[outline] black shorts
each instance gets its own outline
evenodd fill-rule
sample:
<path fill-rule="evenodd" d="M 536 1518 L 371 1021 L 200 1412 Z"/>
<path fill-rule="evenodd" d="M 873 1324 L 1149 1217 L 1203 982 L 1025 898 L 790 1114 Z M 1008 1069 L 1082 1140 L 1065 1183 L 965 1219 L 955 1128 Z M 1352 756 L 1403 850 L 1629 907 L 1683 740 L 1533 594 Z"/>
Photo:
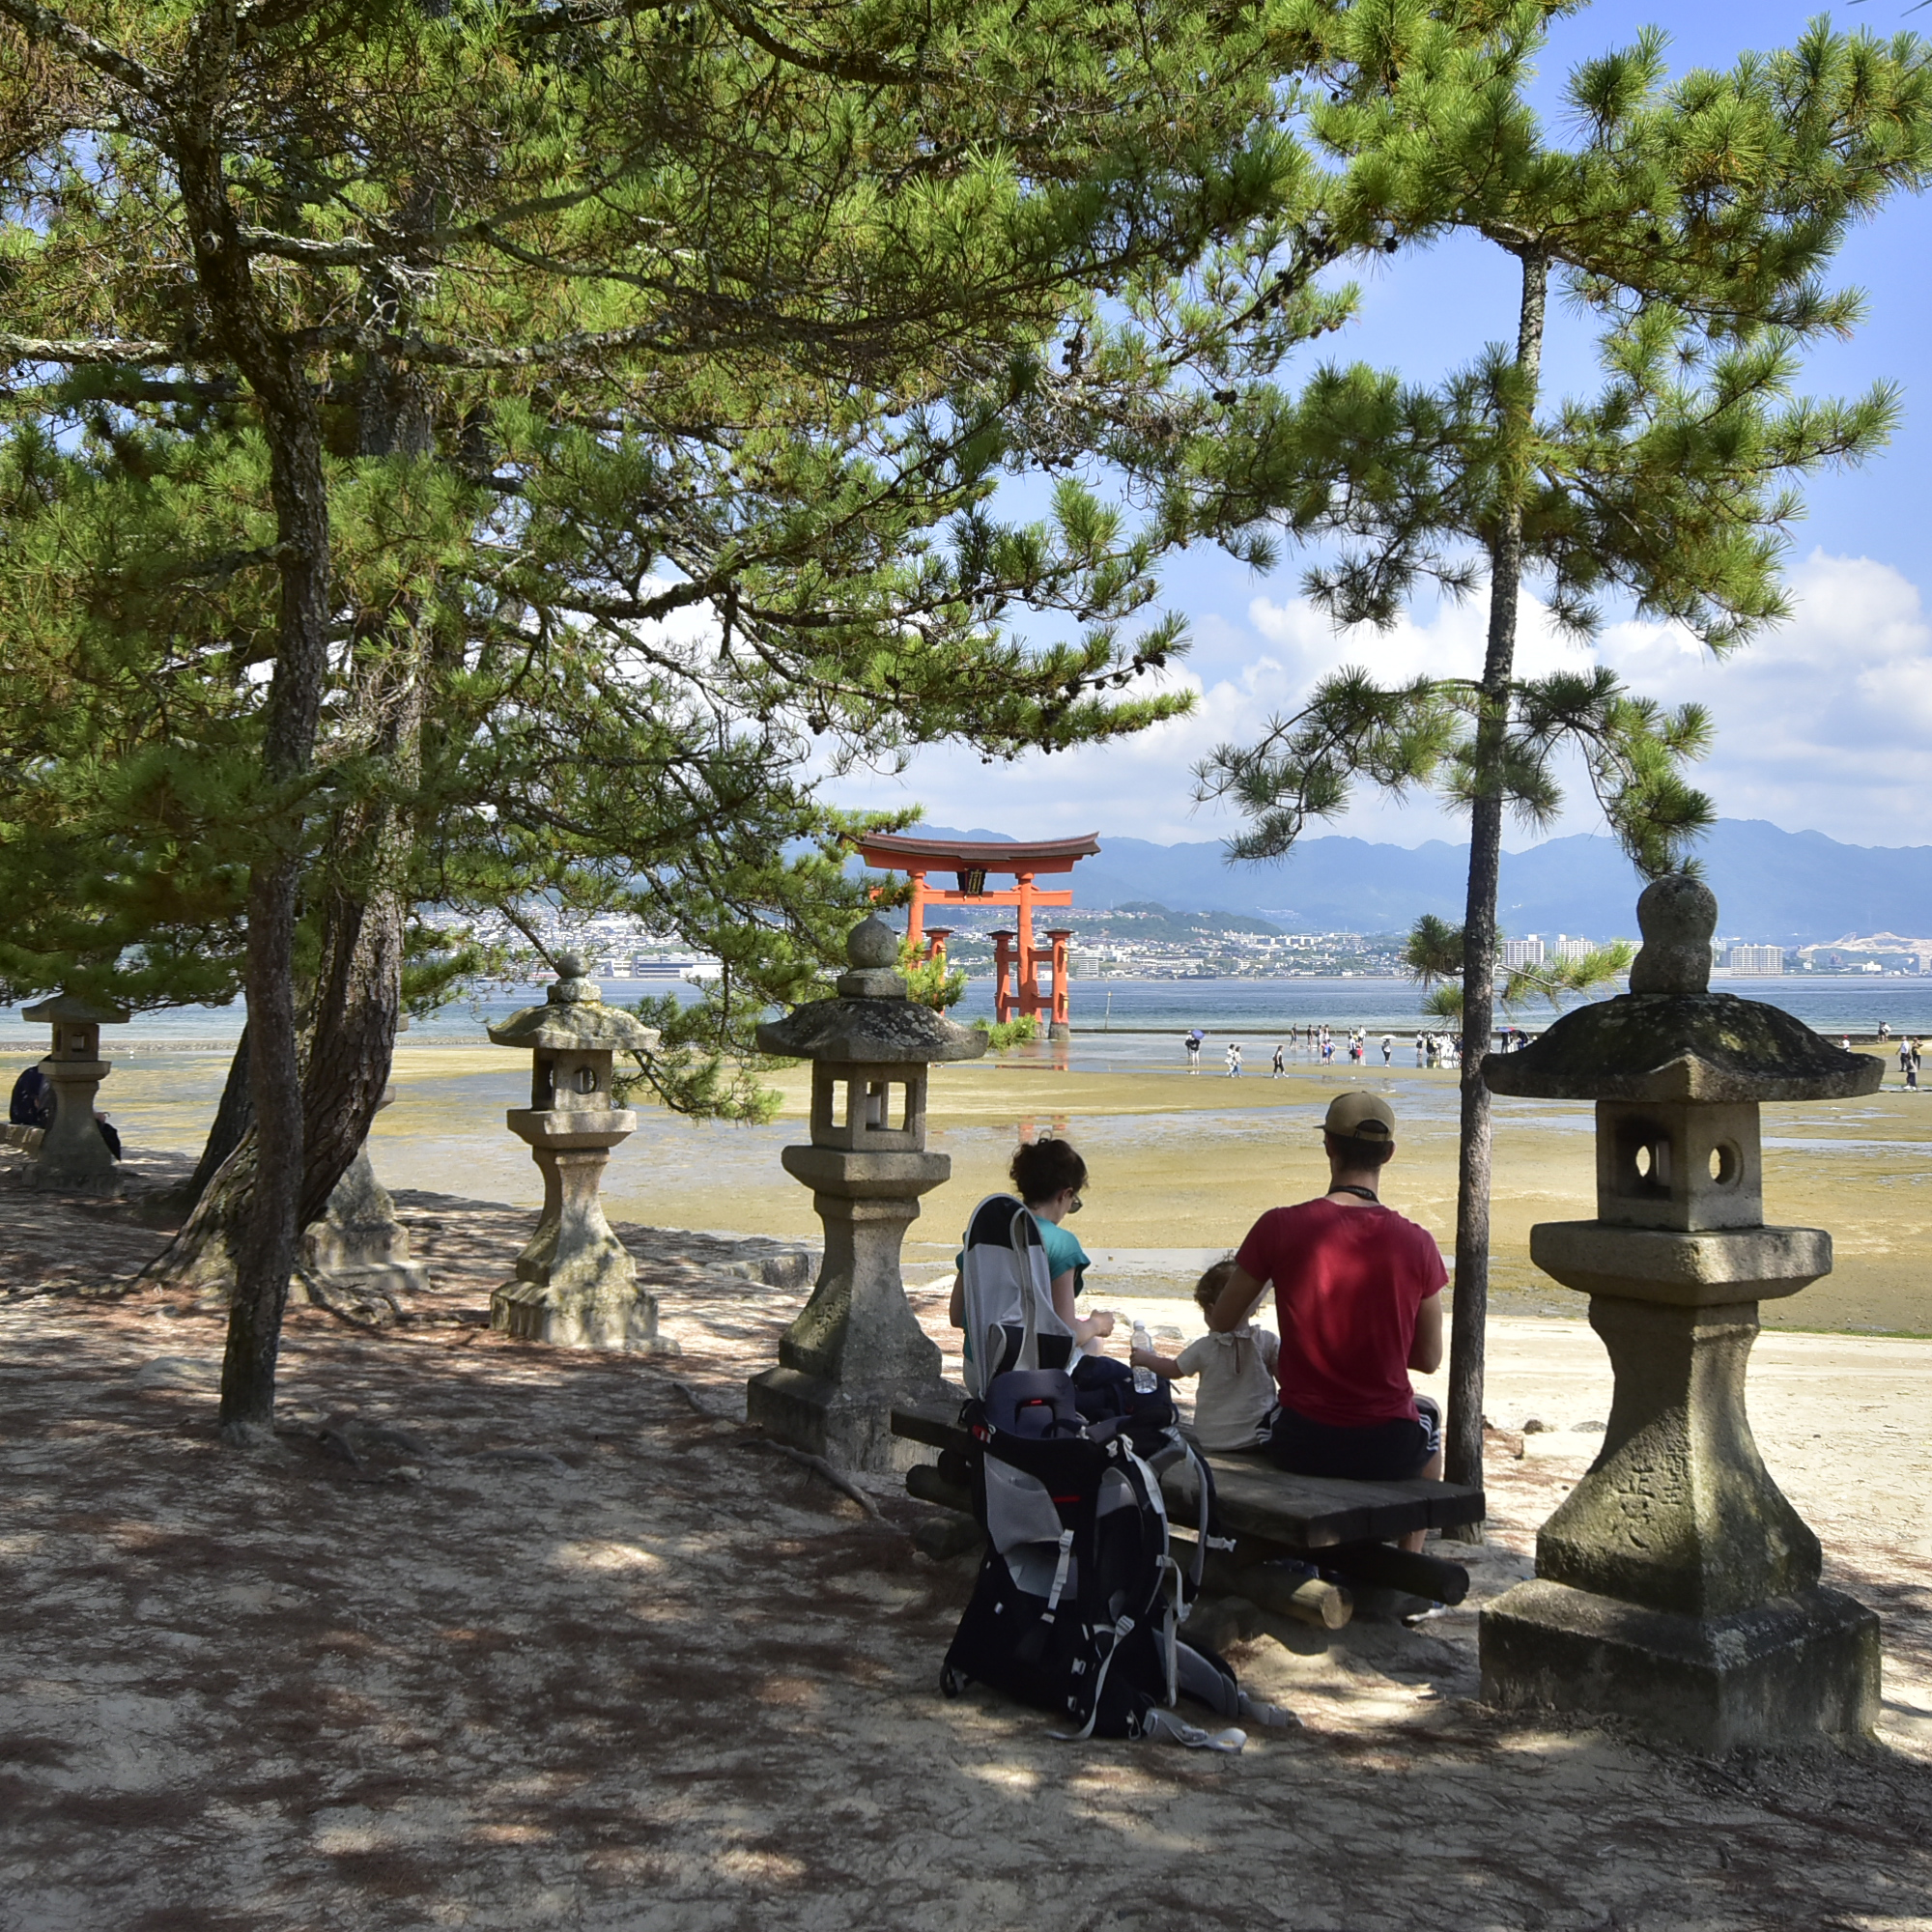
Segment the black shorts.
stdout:
<path fill-rule="evenodd" d="M 1270 1433 L 1262 1449 L 1276 1465 L 1293 1473 L 1318 1477 L 1390 1481 L 1416 1477 L 1440 1448 L 1440 1409 L 1432 1397 L 1416 1397 L 1420 1420 L 1402 1418 L 1355 1428 L 1318 1423 L 1282 1405 L 1272 1413 Z"/>

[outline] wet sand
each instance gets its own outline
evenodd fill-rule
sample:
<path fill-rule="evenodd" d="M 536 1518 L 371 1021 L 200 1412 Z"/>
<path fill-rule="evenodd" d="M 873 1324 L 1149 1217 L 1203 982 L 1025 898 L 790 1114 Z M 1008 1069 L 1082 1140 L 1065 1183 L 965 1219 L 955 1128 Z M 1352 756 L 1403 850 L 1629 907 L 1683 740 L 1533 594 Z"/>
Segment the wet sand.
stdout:
<path fill-rule="evenodd" d="M 1005 1165 L 1022 1133 L 1068 1134 L 1087 1155 L 1094 1177 L 1076 1231 L 1095 1260 L 1094 1290 L 1181 1294 L 1205 1260 L 1236 1244 L 1261 1210 L 1316 1193 L 1323 1178 L 1317 1128 L 1328 1095 L 1357 1083 L 1388 1096 L 1402 1127 L 1384 1196 L 1449 1244 L 1454 1231 L 1457 1076 L 1404 1067 L 1295 1071 L 1279 1082 L 1252 1070 L 1236 1082 L 1205 1070 L 1056 1071 L 1043 1049 L 1029 1054 L 933 1069 L 929 1105 L 930 1146 L 953 1156 L 952 1181 L 928 1199 L 906 1250 L 913 1265 L 942 1264 L 973 1202 L 1005 1184 Z M 1836 1272 L 1795 1298 L 1763 1308 L 1767 1327 L 1902 1334 L 1932 1334 L 1925 1244 L 1932 1216 L 1932 1094 L 1901 1091 L 1894 1076 L 1884 1092 L 1861 1100 L 1765 1109 L 1767 1217 L 1830 1230 L 1835 1243 Z M 816 1238 L 809 1194 L 781 1170 L 780 1150 L 802 1138 L 809 1075 L 796 1067 L 771 1077 L 784 1098 L 780 1118 L 764 1127 L 695 1122 L 644 1106 L 638 1133 L 613 1154 L 605 1189 L 613 1218 L 735 1233 Z M 377 1170 L 388 1183 L 534 1206 L 541 1193 L 527 1151 L 502 1125 L 503 1110 L 526 1102 L 527 1062 L 499 1048 L 405 1044 L 396 1061 L 397 1102 L 378 1119 L 374 1137 Z M 1497 1100 L 1492 1287 L 1500 1314 L 1577 1317 L 1580 1301 L 1541 1275 L 1527 1258 L 1531 1224 L 1594 1214 L 1592 1110 L 1579 1104 Z M 194 1149 L 216 1100 L 226 1063 L 216 1056 L 135 1054 L 119 1063 L 101 1096 L 129 1142 Z"/>

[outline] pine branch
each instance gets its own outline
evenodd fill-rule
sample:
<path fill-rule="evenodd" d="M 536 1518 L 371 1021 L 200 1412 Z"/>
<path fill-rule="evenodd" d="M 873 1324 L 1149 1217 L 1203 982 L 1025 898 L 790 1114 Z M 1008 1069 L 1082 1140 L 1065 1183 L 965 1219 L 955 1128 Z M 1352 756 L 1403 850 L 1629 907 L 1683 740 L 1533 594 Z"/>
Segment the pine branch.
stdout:
<path fill-rule="evenodd" d="M 37 0 L 0 0 L 0 17 L 11 19 L 36 42 L 61 49 L 87 67 L 137 94 L 156 107 L 166 106 L 169 91 L 163 77 L 139 61 L 99 40 L 53 10 L 37 4 Z"/>

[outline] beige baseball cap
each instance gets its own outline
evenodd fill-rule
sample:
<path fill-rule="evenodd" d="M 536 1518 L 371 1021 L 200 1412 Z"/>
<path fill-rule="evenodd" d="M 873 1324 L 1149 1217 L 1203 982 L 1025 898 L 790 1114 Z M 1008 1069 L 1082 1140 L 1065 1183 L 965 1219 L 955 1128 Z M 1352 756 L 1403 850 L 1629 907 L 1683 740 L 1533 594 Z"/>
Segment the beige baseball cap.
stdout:
<path fill-rule="evenodd" d="M 1396 1117 L 1388 1103 L 1375 1094 L 1355 1090 L 1339 1094 L 1331 1101 L 1322 1123 L 1322 1131 L 1338 1138 L 1376 1142 L 1393 1142 Z"/>

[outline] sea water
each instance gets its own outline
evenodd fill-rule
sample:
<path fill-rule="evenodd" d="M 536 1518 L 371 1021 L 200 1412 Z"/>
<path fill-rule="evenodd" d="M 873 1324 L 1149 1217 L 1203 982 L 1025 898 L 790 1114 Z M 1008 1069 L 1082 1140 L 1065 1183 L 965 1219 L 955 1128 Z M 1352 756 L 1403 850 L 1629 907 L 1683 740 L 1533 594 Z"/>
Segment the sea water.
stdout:
<path fill-rule="evenodd" d="M 1380 1037 L 1391 1033 L 1411 1065 L 1417 1031 L 1453 1032 L 1453 1025 L 1423 1013 L 1424 990 L 1406 978 L 1356 976 L 1305 976 L 1286 979 L 1081 980 L 1069 986 L 1076 1065 L 1103 1044 L 1110 1064 L 1159 1064 L 1183 1060 L 1182 1035 L 1197 1027 L 1205 1033 L 1203 1066 L 1221 1066 L 1228 1042 L 1241 1042 L 1246 1073 L 1264 1071 L 1275 1042 L 1288 1043 L 1289 1030 L 1326 1025 L 1337 1037 L 1340 1061 L 1350 1030 L 1367 1031 L 1372 1060 L 1379 1062 Z M 1848 1034 L 1868 1043 L 1884 1022 L 1892 1036 L 1932 1037 L 1932 977 L 1801 976 L 1714 980 L 1712 988 L 1778 1006 L 1827 1037 Z M 224 1008 L 180 1008 L 137 1014 L 125 1028 L 103 1029 L 102 1049 L 112 1059 L 117 1040 L 217 1051 L 232 1048 L 245 1016 L 240 1003 Z M 485 1027 L 545 997 L 540 984 L 483 988 L 413 1022 L 404 1043 L 486 1043 Z M 696 999 L 699 990 L 688 983 L 608 979 L 601 981 L 605 1000 L 619 1005 L 670 991 L 683 1002 Z M 44 1052 L 45 1029 L 24 1023 L 16 1008 L 0 1010 L 0 1054 Z M 967 1022 L 993 1015 L 992 980 L 972 979 L 952 1016 Z M 1547 1002 L 1533 1002 L 1506 1016 L 1527 1032 L 1540 1034 L 1557 1014 Z"/>

